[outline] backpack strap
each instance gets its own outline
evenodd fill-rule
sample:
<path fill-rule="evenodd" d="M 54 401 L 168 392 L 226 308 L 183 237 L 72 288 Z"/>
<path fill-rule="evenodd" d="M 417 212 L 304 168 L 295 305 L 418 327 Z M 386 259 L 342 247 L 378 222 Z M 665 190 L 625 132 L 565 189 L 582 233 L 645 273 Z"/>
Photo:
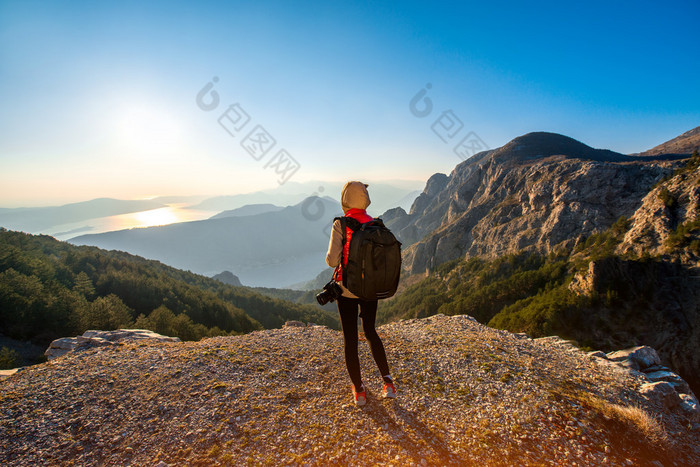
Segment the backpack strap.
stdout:
<path fill-rule="evenodd" d="M 360 229 L 362 225 L 362 223 L 355 219 L 351 217 L 344 217 L 340 219 L 342 219 L 345 221 L 345 225 L 351 229 L 351 230 L 356 231 Z"/>
<path fill-rule="evenodd" d="M 347 239 L 347 228 L 349 228 L 354 232 L 360 230 L 364 225 L 354 218 L 344 216 L 342 217 L 335 217 L 334 221 L 339 220 L 342 234 L 342 245 L 341 262 L 338 266 L 334 272 L 334 278 L 337 278 L 338 271 L 342 269 L 344 252 L 346 247 Z M 344 286 L 347 282 L 347 277 L 344 273 L 342 276 L 342 282 Z"/>
<path fill-rule="evenodd" d="M 349 217 L 342 216 L 344 217 L 335 217 L 333 221 L 339 221 L 340 223 L 342 235 L 342 243 L 344 246 L 346 242 L 347 232 L 347 227 L 354 231 L 360 230 L 363 224 L 353 218 Z"/>

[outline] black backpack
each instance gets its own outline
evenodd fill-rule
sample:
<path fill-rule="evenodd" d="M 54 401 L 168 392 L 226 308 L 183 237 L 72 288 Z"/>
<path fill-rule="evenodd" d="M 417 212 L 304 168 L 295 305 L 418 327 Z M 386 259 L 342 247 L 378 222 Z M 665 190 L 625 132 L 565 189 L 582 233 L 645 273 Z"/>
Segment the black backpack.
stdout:
<path fill-rule="evenodd" d="M 375 219 L 366 223 L 361 223 L 352 217 L 338 217 L 343 235 L 343 247 L 346 241 L 346 226 L 353 231 L 350 242 L 347 262 L 343 269 L 342 279 L 343 285 L 352 293 L 363 300 L 374 300 L 388 298 L 394 295 L 398 287 L 401 265 L 401 244 L 384 224 L 381 219 Z"/>

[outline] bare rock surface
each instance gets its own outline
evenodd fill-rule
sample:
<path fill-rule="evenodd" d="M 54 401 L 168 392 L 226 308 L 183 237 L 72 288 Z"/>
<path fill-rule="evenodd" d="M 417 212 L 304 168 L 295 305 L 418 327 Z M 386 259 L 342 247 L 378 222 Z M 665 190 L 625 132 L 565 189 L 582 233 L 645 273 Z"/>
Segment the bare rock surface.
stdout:
<path fill-rule="evenodd" d="M 15 374 L 20 370 L 19 368 L 16 368 L 12 369 L 8 369 L 0 370 L 0 380 L 6 378 Z"/>
<path fill-rule="evenodd" d="M 380 399 L 381 381 L 364 341 L 360 344 L 363 374 L 368 393 L 368 404 L 360 409 L 353 404 L 343 357 L 342 334 L 321 326 L 293 327 L 183 343 L 143 341 L 90 348 L 26 369 L 0 382 L 0 464 L 5 465 L 296 465 L 592 465 L 700 465 L 700 433 L 679 407 L 671 408 L 638 392 L 650 380 L 603 358 L 591 357 L 561 339 L 537 340 L 486 327 L 467 316 L 446 317 L 439 315 L 424 319 L 403 321 L 379 327 L 399 393 L 396 400 Z"/>
<path fill-rule="evenodd" d="M 661 363 L 658 353 L 652 348 L 648 346 L 638 346 L 633 348 L 607 353 L 607 358 L 612 361 L 629 361 L 632 368 L 638 371 L 657 365 Z"/>
<path fill-rule="evenodd" d="M 700 418 L 700 412 L 697 398 L 687 382 L 680 376 L 661 364 L 661 360 L 656 350 L 648 346 L 638 346 L 632 348 L 603 354 L 602 357 L 616 363 L 620 366 L 628 369 L 633 373 L 641 372 L 650 382 L 642 384 L 639 391 L 647 398 L 661 404 L 670 409 L 680 408 L 691 422 Z"/>
<path fill-rule="evenodd" d="M 673 409 L 680 406 L 681 400 L 678 394 L 672 385 L 666 382 L 658 381 L 659 382 L 644 383 L 640 389 L 640 392 L 648 398 L 659 402 L 669 409 Z"/>

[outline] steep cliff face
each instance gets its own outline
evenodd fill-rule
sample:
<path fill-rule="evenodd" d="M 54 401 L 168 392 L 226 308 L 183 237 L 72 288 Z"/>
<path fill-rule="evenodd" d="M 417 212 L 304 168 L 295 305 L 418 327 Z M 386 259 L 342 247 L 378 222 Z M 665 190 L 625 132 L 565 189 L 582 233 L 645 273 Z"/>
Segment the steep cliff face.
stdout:
<path fill-rule="evenodd" d="M 598 150 L 565 136 L 549 133 L 531 133 L 515 139 L 501 148 L 481 153 L 457 166 L 450 175 L 436 174 L 429 180 L 423 193 L 416 199 L 409 214 L 399 210 L 388 213 L 387 222 L 405 245 L 412 245 L 405 250 L 404 263 L 409 273 L 418 274 L 451 259 L 474 256 L 493 257 L 524 249 L 547 252 L 561 248 L 569 248 L 591 234 L 608 228 L 621 216 L 630 216 L 640 207 L 643 198 L 657 181 L 669 174 L 680 164 L 674 161 L 627 156 L 607 150 Z"/>

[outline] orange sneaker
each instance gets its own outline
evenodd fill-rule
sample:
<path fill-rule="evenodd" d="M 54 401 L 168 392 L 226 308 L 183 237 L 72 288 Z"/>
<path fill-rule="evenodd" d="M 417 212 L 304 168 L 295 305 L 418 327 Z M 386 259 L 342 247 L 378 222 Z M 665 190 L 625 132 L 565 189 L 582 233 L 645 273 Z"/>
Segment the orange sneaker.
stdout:
<path fill-rule="evenodd" d="M 393 383 L 384 383 L 382 393 L 382 397 L 385 398 L 396 398 L 396 391 L 394 386 Z"/>
<path fill-rule="evenodd" d="M 366 394 L 364 390 L 364 386 L 361 386 L 363 390 L 359 392 L 355 390 L 355 386 L 353 385 L 352 384 L 352 389 L 354 397 L 355 404 L 358 406 L 362 406 L 366 404 Z"/>

